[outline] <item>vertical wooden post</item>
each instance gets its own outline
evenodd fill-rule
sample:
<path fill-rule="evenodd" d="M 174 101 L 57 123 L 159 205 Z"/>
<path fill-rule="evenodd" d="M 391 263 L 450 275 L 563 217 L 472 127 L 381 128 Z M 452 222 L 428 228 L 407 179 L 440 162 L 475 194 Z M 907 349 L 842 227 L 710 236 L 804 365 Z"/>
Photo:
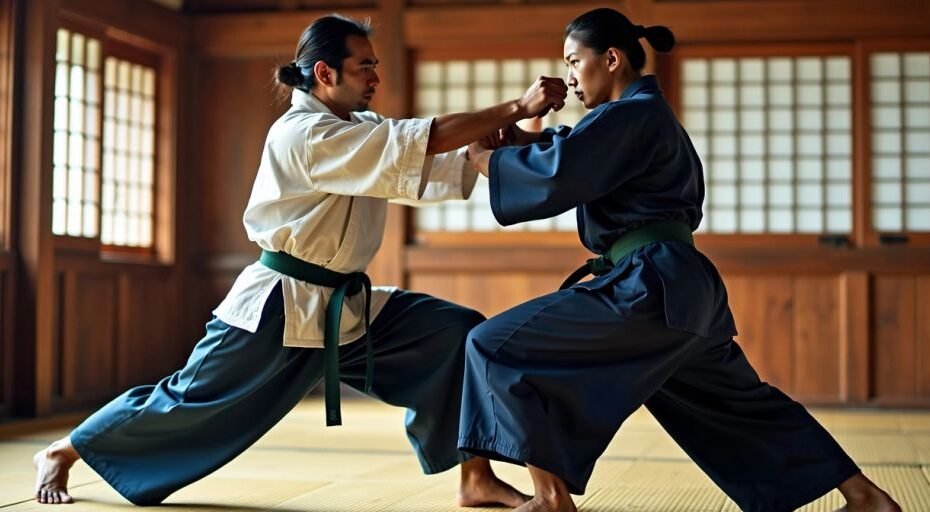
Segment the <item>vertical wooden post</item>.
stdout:
<path fill-rule="evenodd" d="M 869 171 L 871 167 L 871 135 L 869 130 L 871 114 L 869 110 L 871 89 L 870 84 L 868 55 L 860 41 L 855 46 L 852 65 L 852 78 L 853 102 L 852 106 L 853 168 L 853 220 L 852 245 L 859 248 L 869 245 L 875 245 L 877 239 L 871 227 L 871 196 Z"/>
<path fill-rule="evenodd" d="M 53 110 L 52 103 L 54 80 L 54 63 L 58 0 L 23 0 L 22 61 L 18 63 L 22 70 L 22 84 L 29 84 L 16 92 L 22 99 L 13 115 L 18 128 L 18 145 L 21 149 L 19 169 L 14 169 L 18 184 L 18 234 L 16 242 L 19 256 L 17 276 L 15 339 L 23 341 L 17 344 L 16 365 L 16 413 L 42 415 L 50 413 L 56 364 L 54 346 L 56 321 L 55 306 L 55 278 L 51 228 L 51 179 Z"/>
<path fill-rule="evenodd" d="M 385 117 L 404 117 L 408 115 L 409 107 L 407 103 L 409 82 L 408 62 L 404 36 L 404 25 L 403 20 L 404 0 L 380 0 L 377 17 L 373 22 L 375 30 L 372 41 L 380 62 L 377 69 L 382 80 L 375 97 L 377 102 L 372 106 Z M 375 283 L 399 286 L 406 286 L 404 262 L 407 227 L 407 207 L 396 205 L 390 205 L 382 244 L 377 256 L 370 266 L 369 271 Z"/>
<path fill-rule="evenodd" d="M 840 389 L 841 401 L 850 404 L 862 404 L 869 400 L 871 392 L 870 355 L 871 324 L 869 307 L 870 299 L 869 274 L 862 271 L 845 272 L 840 276 L 839 296 L 840 341 L 839 345 L 840 369 Z"/>

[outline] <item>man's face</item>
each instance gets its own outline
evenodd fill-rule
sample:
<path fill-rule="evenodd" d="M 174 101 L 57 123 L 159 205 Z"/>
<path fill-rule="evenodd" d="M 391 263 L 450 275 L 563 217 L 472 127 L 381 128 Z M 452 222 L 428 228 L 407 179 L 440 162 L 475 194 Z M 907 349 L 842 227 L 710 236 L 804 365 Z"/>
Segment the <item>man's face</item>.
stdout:
<path fill-rule="evenodd" d="M 380 80 L 375 68 L 378 62 L 371 44 L 366 37 L 354 35 L 347 36 L 346 43 L 350 54 L 343 62 L 343 68 L 338 77 L 332 92 L 332 97 L 345 111 L 362 111 L 367 110 Z"/>

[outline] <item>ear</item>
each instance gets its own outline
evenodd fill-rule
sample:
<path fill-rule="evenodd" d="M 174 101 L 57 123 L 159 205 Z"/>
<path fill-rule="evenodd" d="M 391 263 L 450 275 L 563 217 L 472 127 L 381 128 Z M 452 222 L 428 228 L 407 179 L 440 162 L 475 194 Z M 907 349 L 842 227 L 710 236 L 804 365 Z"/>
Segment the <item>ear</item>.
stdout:
<path fill-rule="evenodd" d="M 614 47 L 609 47 L 606 52 L 608 71 L 613 72 L 619 69 L 626 61 L 624 54 L 618 49 Z"/>
<path fill-rule="evenodd" d="M 319 60 L 314 64 L 313 71 L 315 78 L 317 84 L 321 84 L 327 86 L 333 86 L 336 82 L 335 70 L 331 69 L 323 60 Z"/>

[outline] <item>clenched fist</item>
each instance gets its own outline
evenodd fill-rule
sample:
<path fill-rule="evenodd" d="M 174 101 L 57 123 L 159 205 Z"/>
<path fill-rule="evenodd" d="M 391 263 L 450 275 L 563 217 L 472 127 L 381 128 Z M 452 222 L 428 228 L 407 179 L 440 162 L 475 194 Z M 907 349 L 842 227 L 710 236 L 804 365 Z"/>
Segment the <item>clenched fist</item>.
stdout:
<path fill-rule="evenodd" d="M 568 88 L 563 79 L 555 77 L 550 77 L 540 76 L 527 90 L 521 98 L 517 101 L 519 107 L 524 118 L 532 117 L 536 116 L 541 117 L 546 115 L 550 109 L 557 111 L 564 106 Z"/>

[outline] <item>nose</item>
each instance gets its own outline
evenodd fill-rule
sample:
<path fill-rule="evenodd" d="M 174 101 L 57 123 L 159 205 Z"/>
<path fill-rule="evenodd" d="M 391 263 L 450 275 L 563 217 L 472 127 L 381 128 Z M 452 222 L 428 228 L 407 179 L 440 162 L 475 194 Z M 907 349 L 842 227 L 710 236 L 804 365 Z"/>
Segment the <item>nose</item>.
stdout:
<path fill-rule="evenodd" d="M 369 81 L 369 83 L 373 86 L 380 84 L 380 78 L 377 72 L 378 71 L 372 70 L 372 75 Z"/>
<path fill-rule="evenodd" d="M 576 87 L 578 83 L 576 78 L 573 73 L 573 72 L 570 68 L 567 74 L 566 81 L 566 82 L 569 87 Z"/>

